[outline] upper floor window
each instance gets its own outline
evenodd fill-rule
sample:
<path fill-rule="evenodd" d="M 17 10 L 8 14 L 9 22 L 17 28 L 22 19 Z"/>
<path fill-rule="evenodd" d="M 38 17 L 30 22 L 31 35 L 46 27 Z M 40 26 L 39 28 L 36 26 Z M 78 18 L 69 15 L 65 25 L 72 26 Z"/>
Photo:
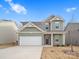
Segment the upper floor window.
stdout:
<path fill-rule="evenodd" d="M 56 43 L 57 42 L 60 40 L 56 39 Z"/>
<path fill-rule="evenodd" d="M 59 29 L 59 26 L 56 26 L 56 29 Z"/>
<path fill-rule="evenodd" d="M 48 26 L 45 28 L 48 29 Z"/>
<path fill-rule="evenodd" d="M 49 28 L 49 23 L 45 23 L 45 29 L 48 30 Z"/>
<path fill-rule="evenodd" d="M 55 28 L 58 29 L 59 29 L 59 24 L 60 26 L 59 22 L 55 22 Z"/>

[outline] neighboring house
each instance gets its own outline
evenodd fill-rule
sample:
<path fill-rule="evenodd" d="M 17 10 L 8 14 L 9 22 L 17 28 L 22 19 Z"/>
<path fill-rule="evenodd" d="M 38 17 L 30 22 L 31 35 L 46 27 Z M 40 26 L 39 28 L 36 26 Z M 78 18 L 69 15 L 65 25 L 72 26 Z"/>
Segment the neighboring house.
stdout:
<path fill-rule="evenodd" d="M 16 30 L 17 30 L 16 23 L 14 21 L 6 20 L 1 20 L 0 23 L 0 44 L 4 44 L 16 42 L 17 37 Z"/>
<path fill-rule="evenodd" d="M 67 45 L 71 44 L 75 45 L 79 45 L 79 23 L 71 23 L 67 24 L 67 25 L 65 29 L 66 35 L 65 34 L 66 38 L 65 36 L 66 41 L 65 41 Z"/>
<path fill-rule="evenodd" d="M 18 35 L 19 45 L 52 45 L 50 46 L 57 45 L 65 45 L 65 37 L 64 26 L 64 22 L 63 18 L 56 16 L 52 16 L 48 17 L 46 20 L 39 22 L 21 22 L 23 25 L 20 29 L 18 34 L 19 36 Z"/>

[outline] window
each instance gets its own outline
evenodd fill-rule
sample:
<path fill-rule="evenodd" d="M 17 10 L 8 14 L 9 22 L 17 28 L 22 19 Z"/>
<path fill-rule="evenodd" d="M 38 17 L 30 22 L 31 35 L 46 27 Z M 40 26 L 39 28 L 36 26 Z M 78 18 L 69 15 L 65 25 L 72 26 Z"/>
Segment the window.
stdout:
<path fill-rule="evenodd" d="M 55 24 L 59 24 L 59 22 L 55 22 Z"/>
<path fill-rule="evenodd" d="M 48 29 L 48 27 L 45 28 Z"/>
<path fill-rule="evenodd" d="M 56 39 L 56 43 L 57 42 L 60 40 Z"/>
<path fill-rule="evenodd" d="M 58 27 L 60 26 L 56 26 L 56 29 L 60 28 Z"/>
<path fill-rule="evenodd" d="M 59 22 L 55 22 L 55 28 L 58 29 L 59 29 Z"/>
<path fill-rule="evenodd" d="M 45 23 L 45 29 L 48 30 L 49 28 L 49 23 Z"/>

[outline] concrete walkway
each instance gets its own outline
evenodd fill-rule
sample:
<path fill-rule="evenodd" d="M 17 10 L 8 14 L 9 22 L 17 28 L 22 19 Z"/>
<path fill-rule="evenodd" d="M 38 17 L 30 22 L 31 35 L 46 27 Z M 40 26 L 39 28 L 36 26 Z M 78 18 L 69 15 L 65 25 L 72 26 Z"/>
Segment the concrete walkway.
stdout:
<path fill-rule="evenodd" d="M 40 59 L 41 58 L 42 48 L 41 46 L 15 46 L 17 47 L 12 47 L 4 49 L 0 49 L 0 59 Z"/>

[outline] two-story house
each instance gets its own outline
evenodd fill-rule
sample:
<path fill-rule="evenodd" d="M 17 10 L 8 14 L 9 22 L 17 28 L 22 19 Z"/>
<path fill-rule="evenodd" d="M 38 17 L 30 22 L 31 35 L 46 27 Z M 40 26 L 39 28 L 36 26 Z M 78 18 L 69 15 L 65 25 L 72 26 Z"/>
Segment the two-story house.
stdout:
<path fill-rule="evenodd" d="M 52 16 L 48 17 L 46 20 L 39 22 L 21 22 L 23 26 L 21 27 L 18 34 L 19 36 L 18 37 L 19 45 L 52 45 L 50 46 L 57 45 L 65 45 L 65 37 L 64 26 L 64 22 L 63 18 L 62 18 L 58 16 Z"/>

